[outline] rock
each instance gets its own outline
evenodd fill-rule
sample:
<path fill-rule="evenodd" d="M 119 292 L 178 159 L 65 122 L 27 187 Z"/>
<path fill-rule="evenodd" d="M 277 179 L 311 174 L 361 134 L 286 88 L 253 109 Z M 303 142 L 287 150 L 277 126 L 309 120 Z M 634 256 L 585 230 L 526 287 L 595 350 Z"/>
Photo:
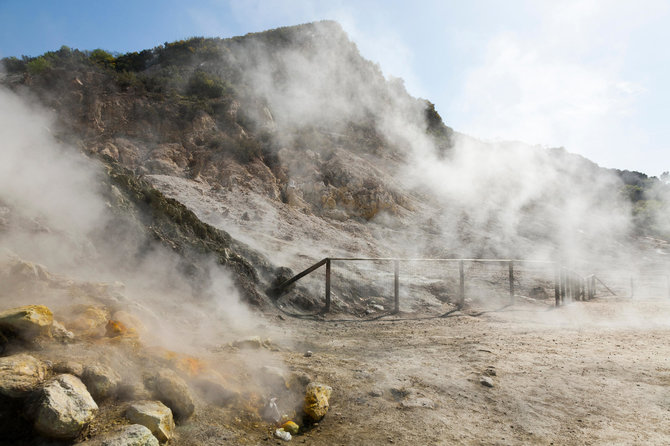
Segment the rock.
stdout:
<path fill-rule="evenodd" d="M 35 412 L 35 430 L 43 436 L 65 439 L 75 438 L 81 431 L 94 417 L 97 411 L 98 407 L 82 382 L 74 375 L 62 374 L 48 381 L 42 390 L 37 408 Z"/>
<path fill-rule="evenodd" d="M 152 394 L 145 387 L 143 383 L 130 381 L 131 382 L 121 382 L 117 389 L 117 395 L 119 399 L 127 401 L 144 400 L 148 400 L 152 398 Z"/>
<path fill-rule="evenodd" d="M 313 356 L 313 352 L 309 350 L 304 353 L 305 358 L 306 357 L 311 357 Z"/>
<path fill-rule="evenodd" d="M 83 446 L 159 446 L 159 442 L 147 427 L 137 424 L 121 426 L 99 437 L 77 444 Z"/>
<path fill-rule="evenodd" d="M 263 348 L 263 342 L 259 336 L 252 336 L 247 338 L 239 340 L 234 341 L 231 346 L 242 349 L 259 349 Z"/>
<path fill-rule="evenodd" d="M 169 408 L 159 401 L 140 401 L 130 405 L 124 415 L 133 423 L 142 425 L 148 428 L 159 441 L 164 442 L 173 438 L 175 426 L 172 413 Z"/>
<path fill-rule="evenodd" d="M 494 384 L 492 379 L 488 376 L 481 376 L 479 381 L 483 386 L 491 388 L 494 387 Z"/>
<path fill-rule="evenodd" d="M 83 365 L 77 362 L 71 361 L 60 361 L 55 364 L 53 368 L 54 372 L 62 374 L 69 374 L 74 375 L 81 378 L 82 374 L 83 376 L 84 369 Z"/>
<path fill-rule="evenodd" d="M 297 435 L 299 431 L 299 427 L 295 422 L 291 421 L 287 421 L 287 422 L 283 424 L 281 428 L 293 435 Z"/>
<path fill-rule="evenodd" d="M 155 398 L 161 401 L 169 407 L 178 420 L 184 420 L 189 418 L 193 413 L 195 408 L 192 396 L 188 387 L 184 381 L 174 372 L 168 369 L 162 369 L 154 375 L 145 380 L 145 385 L 152 391 Z"/>
<path fill-rule="evenodd" d="M 45 363 L 27 354 L 19 354 L 0 358 L 0 394 L 14 398 L 22 397 L 37 389 L 40 384 L 45 380 L 47 373 L 47 367 Z"/>
<path fill-rule="evenodd" d="M 281 439 L 285 441 L 290 441 L 292 438 L 291 434 L 283 429 L 284 428 L 282 428 L 275 430 L 274 435 L 274 436 Z"/>
<path fill-rule="evenodd" d="M 65 326 L 58 321 L 54 320 L 51 329 L 51 334 L 53 338 L 63 343 L 69 343 L 74 341 L 75 336 L 71 331 L 67 330 Z"/>
<path fill-rule="evenodd" d="M 73 319 L 69 325 L 69 327 L 76 332 L 79 332 L 85 335 L 103 335 L 105 331 L 105 327 L 109 319 L 109 313 L 104 307 L 96 306 L 86 306 L 77 309 L 77 315 L 74 320 Z"/>
<path fill-rule="evenodd" d="M 115 394 L 122 378 L 112 368 L 98 364 L 85 366 L 82 376 L 82 380 L 90 393 L 96 401 L 101 401 Z"/>
<path fill-rule="evenodd" d="M 379 389 L 372 389 L 372 390 L 368 392 L 368 395 L 372 397 L 382 397 L 383 395 L 383 390 Z"/>
<path fill-rule="evenodd" d="M 304 405 L 304 412 L 312 421 L 320 421 L 326 414 L 329 407 L 329 399 L 332 392 L 332 388 L 326 385 L 315 383 L 311 383 L 307 386 L 306 391 Z"/>
<path fill-rule="evenodd" d="M 53 322 L 53 315 L 51 311 L 48 307 L 40 305 L 29 305 L 0 312 L 0 330 L 8 330 L 27 340 L 31 340 L 37 336 L 42 335 L 48 335 Z"/>

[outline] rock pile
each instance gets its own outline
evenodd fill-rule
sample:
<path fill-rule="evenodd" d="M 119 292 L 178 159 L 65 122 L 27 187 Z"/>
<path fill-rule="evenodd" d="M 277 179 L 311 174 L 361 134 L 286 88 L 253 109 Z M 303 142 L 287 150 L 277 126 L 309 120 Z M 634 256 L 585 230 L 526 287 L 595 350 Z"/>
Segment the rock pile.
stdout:
<path fill-rule="evenodd" d="M 78 444 L 93 445 L 157 445 L 175 438 L 175 426 L 173 411 L 180 420 L 185 420 L 193 414 L 195 406 L 191 392 L 185 381 L 174 370 L 166 369 L 147 375 L 144 382 L 124 382 L 123 370 L 100 362 L 82 364 L 76 361 L 62 359 L 54 362 L 43 358 L 53 354 L 64 332 L 68 339 L 80 345 L 82 353 L 95 347 L 91 340 L 123 336 L 123 332 L 115 331 L 109 336 L 109 331 L 99 330 L 109 325 L 109 311 L 101 306 L 80 307 L 68 325 L 77 335 L 55 320 L 50 308 L 40 305 L 30 305 L 0 312 L 0 334 L 12 350 L 31 348 L 37 346 L 31 354 L 22 352 L 0 357 L 0 415 L 3 419 L 0 425 L 0 438 L 18 442 L 31 442 L 40 437 L 69 442 L 86 439 L 89 426 L 96 422 L 100 404 L 113 406 L 126 405 L 125 418 L 112 423 L 135 423 L 113 429 L 105 428 L 101 434 Z M 131 401 L 137 396 L 152 397 L 156 400 Z M 132 400 L 125 404 L 124 399 Z"/>
<path fill-rule="evenodd" d="M 29 305 L 0 312 L 0 336 L 6 348 L 0 354 L 0 439 L 15 444 L 50 443 L 92 445 L 155 445 L 178 440 L 180 425 L 187 427 L 199 404 L 229 409 L 236 419 L 242 417 L 253 421 L 255 426 L 264 419 L 284 437 L 300 434 L 302 428 L 293 419 L 304 425 L 314 424 L 326 415 L 332 390 L 329 386 L 310 382 L 310 377 L 287 375 L 280 367 L 262 366 L 253 375 L 253 382 L 246 391 L 233 384 L 235 375 L 224 376 L 200 359 L 158 347 L 146 348 L 139 342 L 138 331 L 129 325 L 141 327 L 130 315 L 108 309 L 104 304 L 95 304 L 71 306 L 72 312 L 60 323 L 48 307 L 41 305 Z M 272 350 L 276 347 L 256 336 L 229 344 L 227 354 L 244 356 L 252 350 Z M 272 409 L 270 419 L 261 413 L 268 407 Z M 302 390 L 307 386 L 303 401 Z"/>

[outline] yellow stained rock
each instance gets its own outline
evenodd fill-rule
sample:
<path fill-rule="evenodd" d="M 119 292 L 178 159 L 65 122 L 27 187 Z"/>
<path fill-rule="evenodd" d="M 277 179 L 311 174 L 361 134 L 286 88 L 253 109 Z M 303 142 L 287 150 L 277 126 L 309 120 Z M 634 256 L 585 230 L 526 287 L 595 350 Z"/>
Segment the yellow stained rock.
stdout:
<path fill-rule="evenodd" d="M 320 421 L 326 414 L 329 407 L 329 399 L 332 392 L 332 388 L 326 385 L 315 383 L 311 383 L 307 386 L 306 391 L 304 405 L 304 411 L 307 416 L 314 421 Z"/>
<path fill-rule="evenodd" d="M 38 335 L 49 334 L 49 330 L 53 323 L 53 314 L 48 307 L 41 305 L 30 305 L 16 308 L 0 312 L 0 328 L 5 328 L 10 330 L 25 338 L 30 338 Z"/>
<path fill-rule="evenodd" d="M 282 425 L 283 430 L 293 435 L 296 435 L 299 431 L 299 427 L 295 422 L 291 421 L 288 421 Z"/>
<path fill-rule="evenodd" d="M 74 320 L 70 323 L 68 328 L 88 335 L 103 334 L 105 330 L 104 329 L 109 319 L 109 313 L 104 307 L 92 306 L 87 306 L 79 311 Z"/>

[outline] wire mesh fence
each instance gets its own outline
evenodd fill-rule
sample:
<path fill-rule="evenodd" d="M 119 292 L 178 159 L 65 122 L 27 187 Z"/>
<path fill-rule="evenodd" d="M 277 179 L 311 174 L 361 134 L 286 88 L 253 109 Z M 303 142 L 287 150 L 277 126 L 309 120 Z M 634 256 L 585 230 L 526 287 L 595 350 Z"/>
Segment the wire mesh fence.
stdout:
<path fill-rule="evenodd" d="M 326 258 L 281 284 L 280 289 L 302 278 L 302 283 L 313 296 L 324 296 L 322 312 L 342 311 L 365 316 L 402 312 L 427 313 L 441 312 L 467 304 L 485 308 L 497 308 L 514 303 L 519 299 L 541 303 L 560 305 L 573 301 L 581 301 L 609 296 L 641 298 L 670 298 L 670 277 L 668 265 L 639 264 L 633 269 L 630 265 L 617 268 L 610 266 L 587 276 L 553 262 L 512 259 L 408 259 L 386 258 Z"/>
<path fill-rule="evenodd" d="M 294 277 L 295 281 L 325 266 L 325 276 L 319 274 L 306 281 L 311 290 L 325 296 L 324 311 L 339 310 L 369 315 L 387 312 L 439 312 L 451 307 L 462 307 L 465 303 L 483 306 L 501 306 L 513 303 L 516 298 L 520 297 L 552 303 L 556 295 L 556 265 L 552 262 L 488 259 L 432 259 L 326 258 Z M 321 288 L 314 277 L 324 278 Z"/>

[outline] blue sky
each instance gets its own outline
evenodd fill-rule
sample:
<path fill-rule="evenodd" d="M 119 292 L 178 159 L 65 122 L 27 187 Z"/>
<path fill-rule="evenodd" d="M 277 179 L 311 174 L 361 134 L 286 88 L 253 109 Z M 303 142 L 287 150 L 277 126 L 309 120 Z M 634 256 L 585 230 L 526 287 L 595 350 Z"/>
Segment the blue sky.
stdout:
<path fill-rule="evenodd" d="M 338 19 L 364 56 L 380 64 L 385 74 L 403 78 L 410 93 L 432 100 L 448 125 L 459 131 L 487 140 L 516 140 L 547 146 L 564 146 L 570 151 L 580 153 L 603 166 L 642 171 L 653 176 L 670 169 L 670 130 L 666 117 L 670 115 L 670 52 L 666 47 L 670 40 L 670 2 L 655 0 L 622 1 L 612 0 L 520 1 L 357 0 L 308 1 L 304 0 L 133 0 L 95 1 L 67 0 L 0 0 L 0 56 L 37 55 L 64 45 L 81 49 L 101 48 L 119 52 L 139 50 L 191 36 L 226 37 L 322 19 Z"/>

